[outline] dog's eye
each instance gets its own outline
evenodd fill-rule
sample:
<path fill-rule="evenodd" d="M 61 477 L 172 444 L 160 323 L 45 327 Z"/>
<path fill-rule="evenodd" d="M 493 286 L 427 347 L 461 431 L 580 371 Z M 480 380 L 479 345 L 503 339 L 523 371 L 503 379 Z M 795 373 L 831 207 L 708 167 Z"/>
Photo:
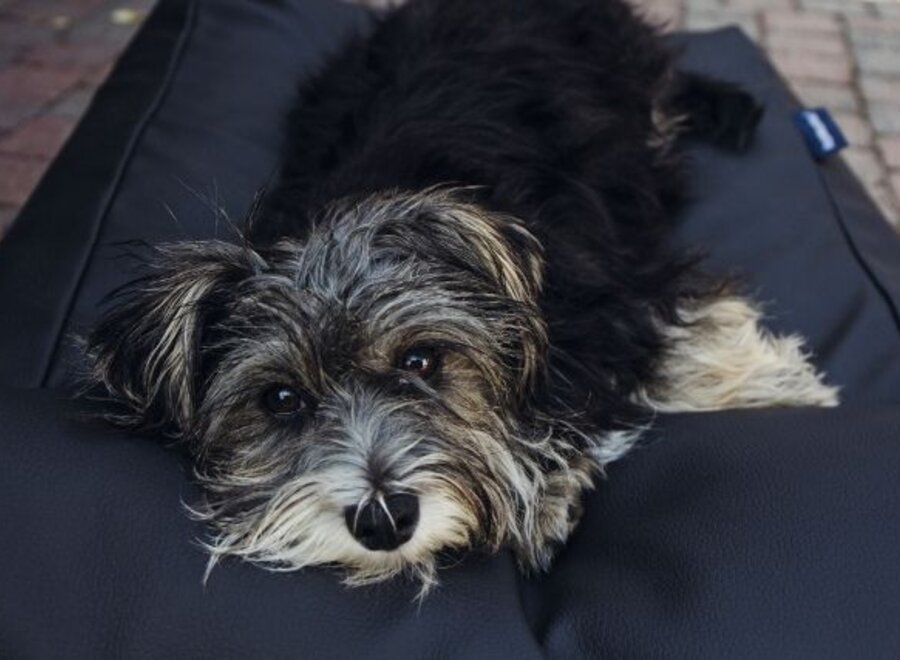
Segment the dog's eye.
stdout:
<path fill-rule="evenodd" d="M 279 416 L 290 416 L 298 413 L 304 410 L 307 406 L 302 396 L 295 390 L 289 386 L 281 385 L 277 385 L 267 389 L 263 396 L 263 404 L 269 411 Z"/>
<path fill-rule="evenodd" d="M 426 380 L 435 374 L 440 364 L 440 356 L 436 349 L 428 347 L 414 347 L 403 354 L 399 363 L 399 368 L 420 378 Z"/>

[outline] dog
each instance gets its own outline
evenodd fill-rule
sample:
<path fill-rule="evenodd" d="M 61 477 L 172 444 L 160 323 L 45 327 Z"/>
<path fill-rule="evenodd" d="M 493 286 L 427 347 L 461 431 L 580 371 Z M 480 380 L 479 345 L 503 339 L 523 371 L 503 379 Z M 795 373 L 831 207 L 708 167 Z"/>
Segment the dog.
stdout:
<path fill-rule="evenodd" d="M 446 550 L 511 551 L 524 571 L 545 570 L 578 521 L 583 494 L 610 463 L 626 454 L 655 413 L 769 406 L 835 406 L 838 396 L 811 364 L 798 336 L 773 336 L 760 325 L 760 310 L 729 283 L 705 274 L 698 258 L 670 248 L 666 237 L 687 180 L 683 140 L 697 138 L 737 152 L 748 148 L 762 110 L 751 96 L 732 84 L 680 72 L 659 33 L 622 0 L 416 0 L 384 16 L 372 34 L 352 40 L 306 85 L 288 119 L 281 175 L 253 206 L 240 241 L 185 241 L 156 247 L 145 276 L 128 287 L 87 338 L 88 385 L 105 400 L 105 418 L 123 427 L 171 434 L 190 452 L 205 496 L 192 510 L 209 524 L 210 570 L 223 556 L 236 556 L 279 571 L 332 563 L 343 567 L 347 584 L 360 585 L 407 573 L 428 592 Z"/>

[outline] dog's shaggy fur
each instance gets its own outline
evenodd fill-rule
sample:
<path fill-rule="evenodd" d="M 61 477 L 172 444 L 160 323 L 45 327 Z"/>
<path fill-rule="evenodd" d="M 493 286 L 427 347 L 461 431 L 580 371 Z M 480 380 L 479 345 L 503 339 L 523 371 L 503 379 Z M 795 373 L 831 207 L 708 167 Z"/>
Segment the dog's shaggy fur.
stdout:
<path fill-rule="evenodd" d="M 689 133 L 737 150 L 746 147 L 760 113 L 752 98 L 730 85 L 678 73 L 658 35 L 619 0 L 418 0 L 386 17 L 371 37 L 348 45 L 305 89 L 292 117 L 282 176 L 254 213 L 242 243 L 190 242 L 159 247 L 151 270 L 100 323 L 87 342 L 92 382 L 112 400 L 108 417 L 129 427 L 173 432 L 192 451 L 207 497 L 196 509 L 216 532 L 209 544 L 213 559 L 234 554 L 281 570 L 326 563 L 341 563 L 351 584 L 380 580 L 405 570 L 431 585 L 440 551 L 447 548 L 513 549 L 524 568 L 544 568 L 577 522 L 581 495 L 604 465 L 627 452 L 651 412 L 777 405 L 833 405 L 837 399 L 806 360 L 797 337 L 774 337 L 761 328 L 755 306 L 699 272 L 695 260 L 669 250 L 665 238 L 684 175 L 676 139 Z"/>

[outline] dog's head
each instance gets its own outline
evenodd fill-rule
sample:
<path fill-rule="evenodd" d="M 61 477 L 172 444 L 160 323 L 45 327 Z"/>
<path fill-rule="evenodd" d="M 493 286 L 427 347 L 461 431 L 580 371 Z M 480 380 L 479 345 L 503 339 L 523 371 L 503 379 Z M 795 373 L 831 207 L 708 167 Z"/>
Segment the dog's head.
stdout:
<path fill-rule="evenodd" d="M 436 552 L 448 547 L 496 547 L 508 539 L 528 535 L 535 523 L 537 494 L 545 487 L 543 472 L 561 461 L 559 450 L 537 423 L 531 400 L 545 364 L 548 339 L 537 304 L 543 271 L 540 245 L 518 222 L 463 202 L 451 191 L 432 191 L 415 195 L 396 194 L 337 204 L 321 219 L 304 242 L 288 240 L 261 250 L 218 242 L 189 242 L 160 248 L 153 272 L 134 286 L 130 296 L 102 320 L 87 342 L 93 382 L 103 386 L 116 406 L 110 416 L 129 427 L 168 429 L 187 441 L 208 497 L 200 510 L 214 526 L 213 558 L 230 553 L 285 569 L 332 562 L 347 566 L 350 582 L 375 581 L 408 569 L 427 583 L 433 578 Z"/>

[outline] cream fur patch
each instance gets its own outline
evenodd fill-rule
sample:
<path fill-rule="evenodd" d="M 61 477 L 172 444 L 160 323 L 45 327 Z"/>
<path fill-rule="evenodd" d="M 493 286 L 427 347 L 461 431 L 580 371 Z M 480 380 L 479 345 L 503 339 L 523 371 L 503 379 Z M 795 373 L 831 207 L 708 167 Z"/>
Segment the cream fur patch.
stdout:
<path fill-rule="evenodd" d="M 803 341 L 798 335 L 776 336 L 760 325 L 761 312 L 746 300 L 738 297 L 726 297 L 710 303 L 679 311 L 686 325 L 666 326 L 664 333 L 670 344 L 664 360 L 662 385 L 642 389 L 637 396 L 639 402 L 659 412 L 705 411 L 732 408 L 749 408 L 779 406 L 834 406 L 838 404 L 837 388 L 825 384 L 821 374 L 816 371 L 803 349 Z"/>

